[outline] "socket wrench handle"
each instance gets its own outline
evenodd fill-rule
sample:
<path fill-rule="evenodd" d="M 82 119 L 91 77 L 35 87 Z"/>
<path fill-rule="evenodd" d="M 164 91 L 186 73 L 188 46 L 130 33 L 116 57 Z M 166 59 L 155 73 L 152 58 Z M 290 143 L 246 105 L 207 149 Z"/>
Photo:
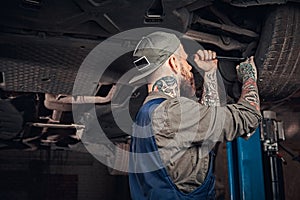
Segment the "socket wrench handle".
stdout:
<path fill-rule="evenodd" d="M 248 58 L 239 57 L 235 57 L 221 56 L 216 56 L 217 59 L 220 60 L 235 61 L 244 61 Z"/>

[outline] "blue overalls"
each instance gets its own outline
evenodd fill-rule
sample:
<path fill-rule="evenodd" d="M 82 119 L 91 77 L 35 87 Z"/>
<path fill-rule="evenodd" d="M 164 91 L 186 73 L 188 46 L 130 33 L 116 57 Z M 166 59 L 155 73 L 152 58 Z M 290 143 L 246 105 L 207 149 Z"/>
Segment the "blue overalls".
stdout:
<path fill-rule="evenodd" d="M 142 106 L 136 118 L 136 123 L 133 128 L 133 134 L 131 142 L 131 150 L 129 166 L 130 171 L 129 176 L 129 181 L 132 200 L 190 200 L 215 199 L 215 189 L 214 191 L 215 178 L 212 172 L 213 160 L 213 153 L 210 153 L 210 165 L 206 179 L 200 187 L 189 193 L 184 193 L 180 191 L 172 181 L 167 172 L 159 155 L 155 139 L 152 133 L 151 122 L 151 114 L 158 105 L 166 99 L 160 98 L 151 100 Z"/>

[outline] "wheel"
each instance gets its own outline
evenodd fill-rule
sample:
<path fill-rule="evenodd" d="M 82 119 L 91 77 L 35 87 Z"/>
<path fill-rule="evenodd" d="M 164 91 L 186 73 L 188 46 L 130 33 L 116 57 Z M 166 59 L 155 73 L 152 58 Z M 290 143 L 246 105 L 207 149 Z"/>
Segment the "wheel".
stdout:
<path fill-rule="evenodd" d="M 259 45 L 255 56 L 258 69 L 259 77 L 258 83 L 260 95 L 263 102 L 274 101 L 280 100 L 289 96 L 295 92 L 300 88 L 300 81 L 299 76 L 300 68 L 299 64 L 300 40 L 300 10 L 299 5 L 292 5 L 282 5 L 275 7 L 267 16 L 263 26 Z"/>

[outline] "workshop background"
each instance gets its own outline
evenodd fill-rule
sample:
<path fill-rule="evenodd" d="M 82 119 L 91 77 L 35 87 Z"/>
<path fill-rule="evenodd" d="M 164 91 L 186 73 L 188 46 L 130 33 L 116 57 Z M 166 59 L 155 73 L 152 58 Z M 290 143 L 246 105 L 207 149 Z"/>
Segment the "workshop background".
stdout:
<path fill-rule="evenodd" d="M 133 119 L 146 94 L 144 86 L 133 92 L 130 87 L 121 84 L 116 88 L 116 83 L 123 74 L 132 68 L 131 52 L 122 56 L 109 65 L 99 82 L 90 81 L 94 71 L 79 71 L 79 67 L 92 50 L 102 41 L 123 31 L 144 27 L 166 28 L 184 33 L 190 38 L 201 43 L 204 48 L 213 50 L 223 57 L 219 62 L 219 69 L 225 85 L 229 103 L 236 101 L 240 94 L 240 86 L 235 71 L 235 64 L 254 54 L 259 76 L 258 83 L 263 110 L 270 110 L 277 113 L 276 121 L 283 121 L 285 140 L 278 140 L 273 144 L 280 144 L 275 158 L 281 161 L 284 184 L 279 186 L 284 189 L 284 199 L 289 200 L 300 199 L 300 74 L 300 11 L 299 0 L 276 0 L 268 1 L 246 0 L 91 0 L 9 0 L 0 2 L 0 102 L 11 102 L 24 120 L 22 130 L 11 139 L 0 139 L 0 200 L 130 200 L 130 194 L 127 175 L 109 168 L 89 154 L 80 141 L 77 130 L 81 130 L 79 125 L 74 122 L 72 114 L 73 87 L 76 77 L 80 80 L 81 88 L 76 88 L 85 92 L 82 96 L 93 94 L 87 98 L 79 98 L 75 106 L 80 106 L 95 101 L 95 107 L 98 120 L 106 135 L 114 143 L 128 149 L 128 135 L 118 127 L 112 116 L 111 99 L 124 91 L 129 91 L 133 93 L 129 99 L 116 98 L 114 104 L 122 112 L 123 107 L 129 100 L 130 114 Z M 217 200 L 231 200 L 226 143 L 218 144 L 215 168 Z M 127 34 L 127 38 L 115 38 L 109 43 L 117 48 L 133 48 L 139 39 Z M 126 158 L 121 153 L 114 162 L 116 166 L 127 166 Z M 196 73 L 197 94 L 201 96 L 201 81 Z M 101 65 L 98 60 L 93 66 Z"/>

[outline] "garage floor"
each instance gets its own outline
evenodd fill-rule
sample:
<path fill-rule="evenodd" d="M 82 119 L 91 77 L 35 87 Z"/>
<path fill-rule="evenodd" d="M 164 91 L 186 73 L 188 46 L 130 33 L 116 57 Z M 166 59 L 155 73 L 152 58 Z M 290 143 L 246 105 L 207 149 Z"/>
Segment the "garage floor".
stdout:
<path fill-rule="evenodd" d="M 15 150 L 0 151 L 0 157 L 1 161 L 0 168 L 0 200 L 40 200 L 42 199 L 53 200 L 111 200 L 130 199 L 128 185 L 127 176 L 113 176 L 109 174 L 107 167 L 103 165 L 89 154 L 85 153 L 62 151 L 51 151 L 41 150 L 30 152 Z"/>

